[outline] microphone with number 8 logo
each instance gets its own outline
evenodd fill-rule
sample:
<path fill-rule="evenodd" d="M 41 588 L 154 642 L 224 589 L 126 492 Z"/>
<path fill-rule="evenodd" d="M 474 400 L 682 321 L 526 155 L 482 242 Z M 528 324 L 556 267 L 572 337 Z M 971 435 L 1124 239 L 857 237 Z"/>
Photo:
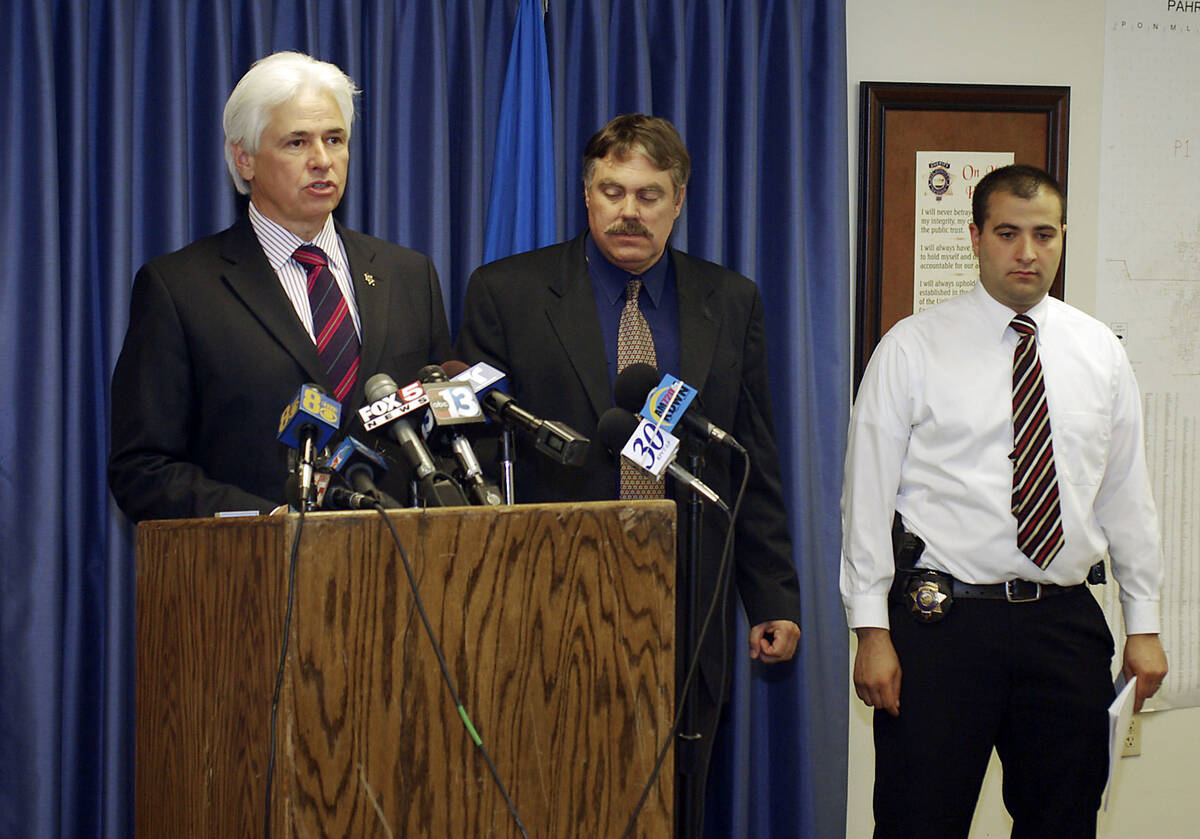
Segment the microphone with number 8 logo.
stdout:
<path fill-rule="evenodd" d="M 299 499 L 306 508 L 311 509 L 317 451 L 326 445 L 340 424 L 341 404 L 329 396 L 316 384 L 307 383 L 302 385 L 294 398 L 282 412 L 277 436 L 280 441 L 299 452 Z"/>

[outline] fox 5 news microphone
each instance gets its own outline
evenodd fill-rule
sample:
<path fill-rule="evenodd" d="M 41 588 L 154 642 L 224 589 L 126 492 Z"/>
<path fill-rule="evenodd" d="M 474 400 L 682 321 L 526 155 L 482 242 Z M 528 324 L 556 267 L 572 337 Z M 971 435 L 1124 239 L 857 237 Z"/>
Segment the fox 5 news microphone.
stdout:
<path fill-rule="evenodd" d="M 301 386 L 293 400 L 286 406 L 281 416 L 277 437 L 282 443 L 299 452 L 298 468 L 299 476 L 299 499 L 304 509 L 311 509 L 313 502 L 314 471 L 317 465 L 317 451 L 326 445 L 340 424 L 341 408 L 340 403 L 330 397 L 316 384 L 308 383 Z"/>
<path fill-rule="evenodd" d="M 717 493 L 688 471 L 674 462 L 679 439 L 656 427 L 655 424 L 620 407 L 615 407 L 606 411 L 600 418 L 597 428 L 597 436 L 611 452 L 656 478 L 660 478 L 665 472 L 729 514 L 729 508 Z"/>
<path fill-rule="evenodd" d="M 645 363 L 637 363 L 625 368 L 614 380 L 614 401 L 617 406 L 655 422 L 663 430 L 674 432 L 679 423 L 691 433 L 706 441 L 714 440 L 744 453 L 743 447 L 729 434 L 715 425 L 699 412 L 696 389 L 669 374 L 661 376 L 655 368 Z"/>
<path fill-rule="evenodd" d="M 428 399 L 419 383 L 415 382 L 401 390 L 386 373 L 377 373 L 366 381 L 366 394 L 369 401 L 359 412 L 366 430 L 385 429 L 395 440 L 416 475 L 420 495 L 426 506 L 436 507 L 449 506 L 466 506 L 468 502 L 459 485 L 448 475 L 438 469 L 429 451 L 405 415 L 427 404 Z"/>
<path fill-rule="evenodd" d="M 429 407 L 422 424 L 422 434 L 426 441 L 443 440 L 448 442 L 459 468 L 461 480 L 476 503 L 483 505 L 499 505 L 503 503 L 499 490 L 484 478 L 480 464 L 468 439 L 456 427 L 461 424 L 486 421 L 471 384 L 462 381 L 452 382 L 440 365 L 428 365 L 417 372 L 430 400 Z"/>

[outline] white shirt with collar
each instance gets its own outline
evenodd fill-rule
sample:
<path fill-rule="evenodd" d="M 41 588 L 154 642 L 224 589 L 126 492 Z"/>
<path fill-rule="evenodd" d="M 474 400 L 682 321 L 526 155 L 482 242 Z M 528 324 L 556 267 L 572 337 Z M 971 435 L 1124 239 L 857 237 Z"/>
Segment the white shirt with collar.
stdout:
<path fill-rule="evenodd" d="M 927 544 L 918 566 L 945 572 L 966 583 L 987 584 L 1019 579 L 1063 585 L 1081 584 L 1092 564 L 1110 553 L 1128 633 L 1158 633 L 1162 562 L 1158 523 L 1145 461 L 1140 394 L 1125 352 L 1108 326 L 1056 299 L 1046 297 L 1027 313 L 1036 323 L 1057 469 L 1065 546 L 1045 570 L 1040 569 L 1016 547 L 1016 521 L 1011 512 L 1013 429 L 1011 399 L 1013 355 L 1018 336 L 1008 325 L 1016 313 L 992 298 L 978 282 L 974 290 L 898 322 L 879 342 L 861 382 L 851 419 L 842 500 L 843 538 L 841 592 L 850 627 L 888 627 L 887 597 L 895 569 L 890 536 L 893 511 L 899 512 L 907 528 Z"/>
<path fill-rule="evenodd" d="M 307 242 L 260 213 L 251 200 L 249 210 L 251 224 L 270 265 L 275 271 L 298 316 L 315 343 L 311 307 L 307 291 L 307 269 L 293 258 L 294 251 L 302 244 L 314 244 L 325 253 L 333 276 L 346 301 L 356 332 L 361 340 L 362 332 L 353 284 L 343 243 L 336 232 L 332 216 L 328 216 L 322 229 L 311 242 Z"/>

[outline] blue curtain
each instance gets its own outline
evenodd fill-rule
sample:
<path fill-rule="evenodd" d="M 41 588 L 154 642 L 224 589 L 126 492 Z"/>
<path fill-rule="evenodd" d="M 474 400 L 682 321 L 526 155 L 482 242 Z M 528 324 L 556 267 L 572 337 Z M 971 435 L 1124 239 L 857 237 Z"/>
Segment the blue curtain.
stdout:
<path fill-rule="evenodd" d="M 220 114 L 231 86 L 255 58 L 278 49 L 300 49 L 343 66 L 365 91 L 354 131 L 350 185 L 338 215 L 350 226 L 430 253 L 441 275 L 452 326 L 457 325 L 466 278 L 481 259 L 502 89 L 518 3 L 514 0 L 89 0 L 8 0 L 0 12 L 8 177 L 21 198 L 0 202 L 0 234 L 8 260 L 0 280 L 0 375 L 13 396 L 0 424 L 0 837 L 132 837 L 134 586 L 132 531 L 115 509 L 106 487 L 107 385 L 126 325 L 131 277 L 141 262 L 230 224 L 239 208 L 222 159 Z M 805 608 L 803 647 L 796 663 L 764 669 L 739 659 L 733 704 L 714 761 L 707 832 L 710 837 L 835 837 L 844 833 L 847 639 L 837 593 L 838 495 L 849 395 L 849 299 L 844 0 L 551 0 L 545 20 L 551 86 L 558 239 L 585 226 L 579 158 L 586 137 L 616 113 L 647 110 L 676 122 L 694 158 L 693 177 L 674 243 L 755 278 L 765 300 L 781 452 Z"/>
<path fill-rule="evenodd" d="M 542 0 L 520 0 L 499 115 L 497 141 L 493 161 L 493 176 L 488 208 L 483 263 L 553 244 L 557 240 L 556 186 L 558 180 L 554 165 L 553 116 L 546 36 Z"/>

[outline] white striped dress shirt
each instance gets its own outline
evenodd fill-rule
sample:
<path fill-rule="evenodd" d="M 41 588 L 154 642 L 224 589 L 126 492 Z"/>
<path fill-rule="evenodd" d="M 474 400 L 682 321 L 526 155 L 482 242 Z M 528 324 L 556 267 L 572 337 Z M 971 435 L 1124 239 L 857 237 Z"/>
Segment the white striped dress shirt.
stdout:
<path fill-rule="evenodd" d="M 944 571 L 967 583 L 992 584 L 1017 578 L 1061 585 L 1081 584 L 1091 565 L 1109 553 L 1129 633 L 1156 633 L 1160 630 L 1159 602 L 1163 571 L 1158 524 L 1145 458 L 1140 393 L 1122 346 L 1107 326 L 1056 299 L 1046 297 L 1027 313 L 1035 321 L 1058 473 L 1065 542 L 1062 552 L 1043 571 L 1022 554 L 1016 544 L 1016 521 L 1011 512 L 1013 432 L 1011 414 L 1012 359 L 1018 335 L 1008 327 L 1014 313 L 977 284 L 974 290 L 900 321 L 882 338 L 864 374 L 851 418 L 842 502 L 843 532 L 841 591 L 850 627 L 888 627 L 887 597 L 894 570 L 890 533 L 893 510 L 900 513 L 907 528 L 927 542 L 918 566 Z"/>
<path fill-rule="evenodd" d="M 320 232 L 310 243 L 305 241 L 262 214 L 251 201 L 249 213 L 251 224 L 270 264 L 275 271 L 298 316 L 315 343 L 310 302 L 307 291 L 307 270 L 291 256 L 301 244 L 311 244 L 321 249 L 326 255 L 335 280 L 347 302 L 356 332 L 361 340 L 361 327 L 353 285 L 343 244 L 336 233 L 332 217 L 328 217 Z"/>

